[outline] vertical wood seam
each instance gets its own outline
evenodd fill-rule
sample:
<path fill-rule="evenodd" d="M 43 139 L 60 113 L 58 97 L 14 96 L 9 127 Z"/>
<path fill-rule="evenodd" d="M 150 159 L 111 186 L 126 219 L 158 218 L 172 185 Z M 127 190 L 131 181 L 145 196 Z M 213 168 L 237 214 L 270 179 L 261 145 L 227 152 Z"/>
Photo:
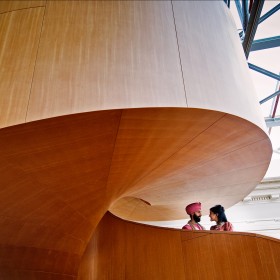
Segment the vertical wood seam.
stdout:
<path fill-rule="evenodd" d="M 47 2 L 44 7 L 43 17 L 42 19 L 41 28 L 39 36 L 37 49 L 35 58 L 33 72 L 31 81 L 30 85 L 30 89 L 28 99 L 26 110 L 26 113 L 24 123 L 28 122 L 27 121 L 27 117 L 29 109 L 29 107 L 31 96 L 33 84 L 35 72 L 37 61 L 39 51 L 41 40 L 42 34 L 44 23 L 46 11 L 46 8 Z"/>
<path fill-rule="evenodd" d="M 186 260 L 183 248 L 184 241 L 182 237 L 182 232 L 180 232 L 180 246 L 182 257 L 183 266 L 184 274 L 184 280 L 187 280 L 186 275 L 187 275 L 186 264 L 187 263 Z"/>
<path fill-rule="evenodd" d="M 111 161 L 108 173 L 108 176 L 106 182 L 105 193 L 107 196 L 108 186 L 108 182 L 109 180 L 112 167 L 112 164 L 115 152 L 116 145 L 119 133 L 121 121 L 122 121 L 123 109 L 121 109 L 121 112 L 119 117 L 119 121 L 118 125 L 116 129 L 116 133 L 115 137 L 113 150 L 112 152 Z M 110 203 L 111 205 L 111 202 Z M 108 209 L 109 211 L 109 208 Z"/>
<path fill-rule="evenodd" d="M 186 91 L 184 76 L 182 64 L 180 50 L 178 37 L 176 24 L 174 10 L 173 5 L 173 1 L 171 0 L 172 11 L 174 24 L 175 31 L 177 44 L 179 58 L 181 71 L 182 78 L 184 91 L 185 95 L 186 103 L 187 107 L 189 107 L 188 104 L 187 96 Z"/>

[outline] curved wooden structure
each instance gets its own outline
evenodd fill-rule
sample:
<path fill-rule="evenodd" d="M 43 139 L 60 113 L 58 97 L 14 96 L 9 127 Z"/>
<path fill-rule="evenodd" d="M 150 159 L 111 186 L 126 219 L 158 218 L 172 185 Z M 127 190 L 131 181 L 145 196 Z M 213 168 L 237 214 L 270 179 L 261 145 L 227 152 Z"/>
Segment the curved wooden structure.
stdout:
<path fill-rule="evenodd" d="M 266 237 L 257 234 L 230 232 L 202 231 L 186 231 L 148 226 L 121 220 L 107 213 L 100 223 L 85 253 L 80 267 L 78 279 L 115 279 L 116 274 L 118 279 L 167 279 L 242 279 L 246 280 L 255 279 L 278 279 L 280 274 L 280 240 Z M 107 238 L 108 232 L 114 233 Z"/>
<path fill-rule="evenodd" d="M 0 62 L 1 66 L 0 99 L 0 174 L 0 279 L 76 279 L 80 270 L 79 279 L 94 279 L 85 252 L 91 239 L 96 240 L 95 229 L 108 210 L 127 220 L 167 220 L 183 218 L 185 204 L 199 199 L 206 209 L 217 202 L 229 206 L 241 200 L 262 178 L 269 164 L 272 145 L 263 129 L 264 125 L 252 85 L 248 79 L 248 69 L 233 23 L 223 2 L 173 1 L 0 1 Z"/>

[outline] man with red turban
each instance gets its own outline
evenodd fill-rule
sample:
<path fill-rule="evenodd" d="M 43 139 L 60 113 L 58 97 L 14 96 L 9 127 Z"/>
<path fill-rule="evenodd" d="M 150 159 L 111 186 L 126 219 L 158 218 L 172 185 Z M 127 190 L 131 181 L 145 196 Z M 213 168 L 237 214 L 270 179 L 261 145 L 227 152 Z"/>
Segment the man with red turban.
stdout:
<path fill-rule="evenodd" d="M 196 202 L 188 205 L 187 205 L 185 209 L 188 215 L 190 215 L 191 220 L 185 225 L 181 228 L 183 229 L 190 230 L 205 230 L 205 228 L 201 225 L 199 224 L 201 217 L 201 204 L 200 202 Z"/>

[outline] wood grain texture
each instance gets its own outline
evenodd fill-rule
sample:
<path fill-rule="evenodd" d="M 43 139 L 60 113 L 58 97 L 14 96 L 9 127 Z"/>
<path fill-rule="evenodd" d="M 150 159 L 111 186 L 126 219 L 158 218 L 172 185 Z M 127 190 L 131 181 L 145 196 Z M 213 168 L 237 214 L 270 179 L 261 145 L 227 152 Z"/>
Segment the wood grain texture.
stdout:
<path fill-rule="evenodd" d="M 46 0 L 36 0 L 32 1 L 18 0 L 20 1 L 12 0 L 1 0 L 0 3 L 0 14 L 2 13 L 11 12 L 24 9 L 27 9 L 40 7 L 44 7 L 46 3 Z"/>
<path fill-rule="evenodd" d="M 3 187 L 0 191 L 1 224 L 0 239 L 2 257 L 0 263 L 0 270 L 7 269 L 19 271 L 19 275 L 23 275 L 25 270 L 36 272 L 36 279 L 40 279 L 40 272 L 48 274 L 51 280 L 52 274 L 70 277 L 74 277 L 77 273 L 79 260 L 97 224 L 109 207 L 108 202 L 105 198 L 106 192 L 106 180 L 109 170 L 113 148 L 119 121 L 120 112 L 108 112 L 96 112 L 91 116 L 71 116 L 58 120 L 54 119 L 48 120 L 44 123 L 39 122 L 31 123 L 27 125 L 11 127 L 1 131 L 1 183 Z M 96 173 L 92 172 L 94 167 Z"/>
<path fill-rule="evenodd" d="M 143 130 L 138 134 L 130 119 L 124 114 L 121 122 L 110 174 L 107 186 L 111 193 L 118 191 L 117 195 L 125 197 L 115 203 L 110 209 L 114 214 L 130 220 L 171 220 L 185 217 L 185 205 L 194 201 L 203 201 L 204 208 L 208 209 L 222 200 L 226 208 L 247 195 L 248 191 L 254 188 L 257 181 L 262 179 L 270 159 L 269 155 L 271 147 L 267 146 L 267 136 L 250 123 L 232 116 L 197 110 L 170 110 L 170 114 L 174 114 L 175 122 L 170 122 L 171 115 L 165 118 L 159 114 L 156 122 L 155 111 L 146 109 L 145 119 L 154 119 L 154 123 L 146 123 L 147 127 L 137 126 Z M 145 204 L 138 200 L 127 200 L 126 196 L 140 199 L 149 202 Z M 179 117 L 180 112 L 186 124 L 181 126 Z M 128 144 L 127 131 L 132 132 L 130 141 Z M 165 134 L 167 126 L 171 133 Z M 255 159 L 256 153 L 260 153 L 257 161 Z M 124 190 L 116 189 L 119 184 Z M 151 133 L 154 124 L 155 134 Z M 145 142 L 143 133 L 147 133 Z M 123 192 L 130 185 L 129 191 Z M 122 149 L 125 155 L 118 151 Z M 134 121 L 141 122 L 134 117 Z M 173 144 L 166 145 L 167 141 Z M 159 128 L 162 121 L 164 125 Z M 121 156 L 117 156 L 119 152 Z"/>
<path fill-rule="evenodd" d="M 232 20 L 223 2 L 210 3 L 206 1 L 203 5 L 196 1 L 109 1 L 47 1 L 44 20 L 32 85 L 28 82 L 28 86 L 31 91 L 28 113 L 26 103 L 21 106 L 23 114 L 27 114 L 27 121 L 42 119 L 57 116 L 103 109 L 141 107 L 185 107 L 202 108 L 225 112 L 245 118 L 263 128 L 264 124 L 254 90 L 248 76 L 248 68 Z M 3 126 L 24 122 L 23 118 L 14 119 L 14 114 L 8 113 Z M 15 85 L 15 76 L 6 76 L 9 92 Z M 17 74 L 17 80 L 25 79 L 26 72 Z M 26 101 L 26 96 L 23 91 L 16 99 Z M 13 69 L 21 56 L 19 51 L 19 57 L 14 56 Z M 12 96 L 0 103 L 12 103 Z M 27 42 L 28 49 L 32 50 L 32 44 Z M 33 6 L 32 2 L 23 2 L 28 6 Z M 10 5 L 6 2 L 2 5 L 9 9 Z M 38 28 L 38 23 L 34 22 L 32 28 Z M 30 57 L 29 66 L 35 62 Z M 205 20 L 205 13 L 211 16 Z M 2 53 L 8 58 L 6 51 Z M 31 28 L 22 27 L 27 31 Z"/>
<path fill-rule="evenodd" d="M 62 115 L 103 109 L 141 107 L 186 106 L 175 31 L 171 5 L 170 1 L 51 1 L 47 3 L 46 13 L 32 90 L 27 121 Z"/>
<path fill-rule="evenodd" d="M 180 231 L 173 231 L 163 230 L 159 233 L 156 228 L 146 226 L 142 226 L 144 230 L 139 230 L 138 224 L 126 224 L 122 221 L 111 217 L 111 215 L 106 215 L 101 222 L 96 231 L 92 240 L 89 245 L 81 263 L 78 279 L 159 279 L 157 278 L 168 279 L 184 279 L 184 266 L 183 262 L 180 238 Z M 108 241 L 104 238 L 109 232 L 113 233 Z M 130 242 L 130 235 L 135 237 L 134 241 Z M 161 255 L 156 248 L 162 248 Z M 175 269 L 165 269 L 169 267 L 177 268 Z M 93 269 L 90 268 L 93 263 Z M 166 275 L 162 278 L 163 274 Z"/>
<path fill-rule="evenodd" d="M 186 231 L 148 226 L 124 221 L 110 215 L 106 214 L 100 223 L 83 257 L 79 272 L 79 279 L 129 279 L 133 280 L 156 279 L 229 279 L 259 280 L 266 279 L 278 279 L 280 271 L 279 264 L 280 241 L 253 234 L 233 232 L 199 231 Z M 108 232 L 113 233 L 108 240 Z"/>
<path fill-rule="evenodd" d="M 279 268 L 280 260 L 280 252 L 278 244 L 279 243 L 275 240 L 272 242 L 263 238 L 259 238 L 261 239 L 258 239 L 258 249 L 260 253 L 262 265 L 263 267 L 263 272 L 265 275 L 266 279 L 276 279 L 280 277 L 280 272 Z"/>
<path fill-rule="evenodd" d="M 76 277 L 81 258 L 96 227 L 108 209 L 125 219 L 144 220 L 167 220 L 185 217 L 184 206 L 190 199 L 199 198 L 205 207 L 220 203 L 228 205 L 243 198 L 245 191 L 250 192 L 256 181 L 266 170 L 270 157 L 271 147 L 266 134 L 258 127 L 242 119 L 216 112 L 185 108 L 141 108 L 136 109 L 107 110 L 53 118 L 0 129 L 0 183 L 2 187 L 0 191 L 0 250 L 2 254 L 0 261 L 0 271 L 6 272 L 14 270 L 22 275 L 27 271 L 43 271 L 49 275 L 55 274 L 70 277 Z M 231 120 L 231 130 L 225 129 L 229 123 Z M 149 257 L 154 258 L 153 252 L 149 252 Z M 140 269 L 146 265 L 144 259 Z M 130 266 L 130 259 L 125 262 Z M 200 151 L 199 147 L 206 147 Z"/>
<path fill-rule="evenodd" d="M 113 169 L 111 170 L 108 182 L 108 189 L 111 193 L 115 192 L 118 197 L 124 193 L 128 186 L 137 185 L 138 181 L 145 177 L 149 177 L 151 172 L 158 170 L 163 162 L 169 161 L 179 151 L 185 147 L 190 143 L 199 135 L 208 129 L 214 123 L 225 115 L 219 112 L 215 112 L 196 110 L 189 110 L 168 108 L 156 110 L 153 108 L 148 108 L 143 111 L 143 115 L 139 115 L 139 110 L 128 110 L 123 112 L 118 135 L 118 141 L 115 147 L 115 154 L 112 160 Z M 115 188 L 116 183 L 123 188 L 119 190 Z M 123 176 L 124 170 L 127 175 Z"/>
<path fill-rule="evenodd" d="M 0 66 L 1 64 L 0 73 L 1 78 L 0 85 L 0 104 L 1 108 L 0 121 L 0 127 L 4 127 L 20 123 L 24 123 L 27 111 L 29 96 L 30 96 L 31 84 L 34 71 L 35 62 L 42 22 L 43 18 L 44 8 L 37 8 L 33 9 L 28 9 L 20 10 L 10 13 L 0 14 Z"/>
<path fill-rule="evenodd" d="M 271 144 L 262 127 L 263 121 L 251 101 L 252 86 L 248 82 L 247 62 L 235 62 L 241 58 L 238 38 L 228 34 L 235 32 L 223 3 L 178 1 L 47 1 L 45 7 L 34 7 L 34 2 L 6 2 L 0 4 L 0 61 L 1 65 L 0 104 L 0 158 L 0 278 L 12 280 L 32 279 L 77 279 L 78 271 L 80 279 L 113 279 L 116 274 L 121 278 L 133 279 L 135 271 L 140 279 L 157 279 L 168 266 L 163 279 L 184 279 L 187 269 L 182 240 L 190 244 L 193 236 L 186 237 L 178 231 L 166 231 L 161 235 L 152 227 L 138 235 L 139 225 L 126 223 L 124 229 L 118 219 L 105 218 L 92 239 L 95 230 L 108 209 L 123 218 L 137 220 L 169 220 L 184 217 L 184 205 L 199 199 L 206 208 L 219 202 L 228 207 L 240 200 L 254 188 L 265 173 L 271 157 Z M 217 18 L 217 24 L 212 20 L 199 22 L 195 40 L 187 37 L 193 26 L 183 21 L 200 19 L 207 6 L 207 14 Z M 279 262 L 279 254 L 261 241 L 258 246 L 267 248 L 261 257 L 261 264 L 268 270 L 274 263 L 265 261 L 269 255 L 274 262 Z M 212 235 L 203 233 L 200 237 L 207 249 L 207 255 L 201 248 L 199 253 L 210 256 Z M 238 248 L 249 246 L 255 252 L 256 242 L 242 238 L 238 242 Z M 217 80 L 219 71 L 229 74 L 234 80 L 230 85 L 228 79 Z M 218 35 L 225 49 L 207 41 Z M 260 264 L 253 254 L 248 257 L 253 270 Z M 227 266 L 230 258 L 226 257 L 224 265 L 225 270 L 220 278 L 228 277 Z M 211 68 L 217 51 L 221 57 L 218 63 Z M 280 271 L 276 268 L 270 272 L 273 278 Z M 161 250 L 143 250 L 154 245 Z M 136 245 L 128 242 L 133 234 Z M 243 259 L 235 264 L 245 267 Z M 201 41 L 210 48 L 200 47 Z M 235 255 L 242 253 L 241 249 L 236 249 Z M 207 52 L 212 59 L 205 61 Z M 111 255 L 99 256 L 103 251 Z M 221 240 L 228 243 L 226 235 Z M 201 65 L 205 62 L 205 71 Z"/>
<path fill-rule="evenodd" d="M 257 96 L 249 75 L 249 69 L 244 56 L 244 52 L 237 33 L 234 21 L 227 6 L 221 1 L 186 1 L 173 1 L 174 14 L 183 73 L 186 90 L 188 106 L 190 107 L 210 109 L 225 112 L 242 117 L 264 128 L 266 127 L 261 113 Z"/>

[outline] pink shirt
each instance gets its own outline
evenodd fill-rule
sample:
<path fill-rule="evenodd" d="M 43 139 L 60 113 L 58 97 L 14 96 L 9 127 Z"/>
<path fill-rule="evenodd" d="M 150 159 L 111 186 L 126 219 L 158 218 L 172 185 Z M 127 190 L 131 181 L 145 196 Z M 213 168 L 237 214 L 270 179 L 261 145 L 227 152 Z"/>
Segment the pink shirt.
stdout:
<path fill-rule="evenodd" d="M 205 230 L 205 228 L 201 225 L 198 223 L 194 224 L 189 221 L 188 224 L 184 225 L 182 228 L 182 229 L 189 230 Z"/>

